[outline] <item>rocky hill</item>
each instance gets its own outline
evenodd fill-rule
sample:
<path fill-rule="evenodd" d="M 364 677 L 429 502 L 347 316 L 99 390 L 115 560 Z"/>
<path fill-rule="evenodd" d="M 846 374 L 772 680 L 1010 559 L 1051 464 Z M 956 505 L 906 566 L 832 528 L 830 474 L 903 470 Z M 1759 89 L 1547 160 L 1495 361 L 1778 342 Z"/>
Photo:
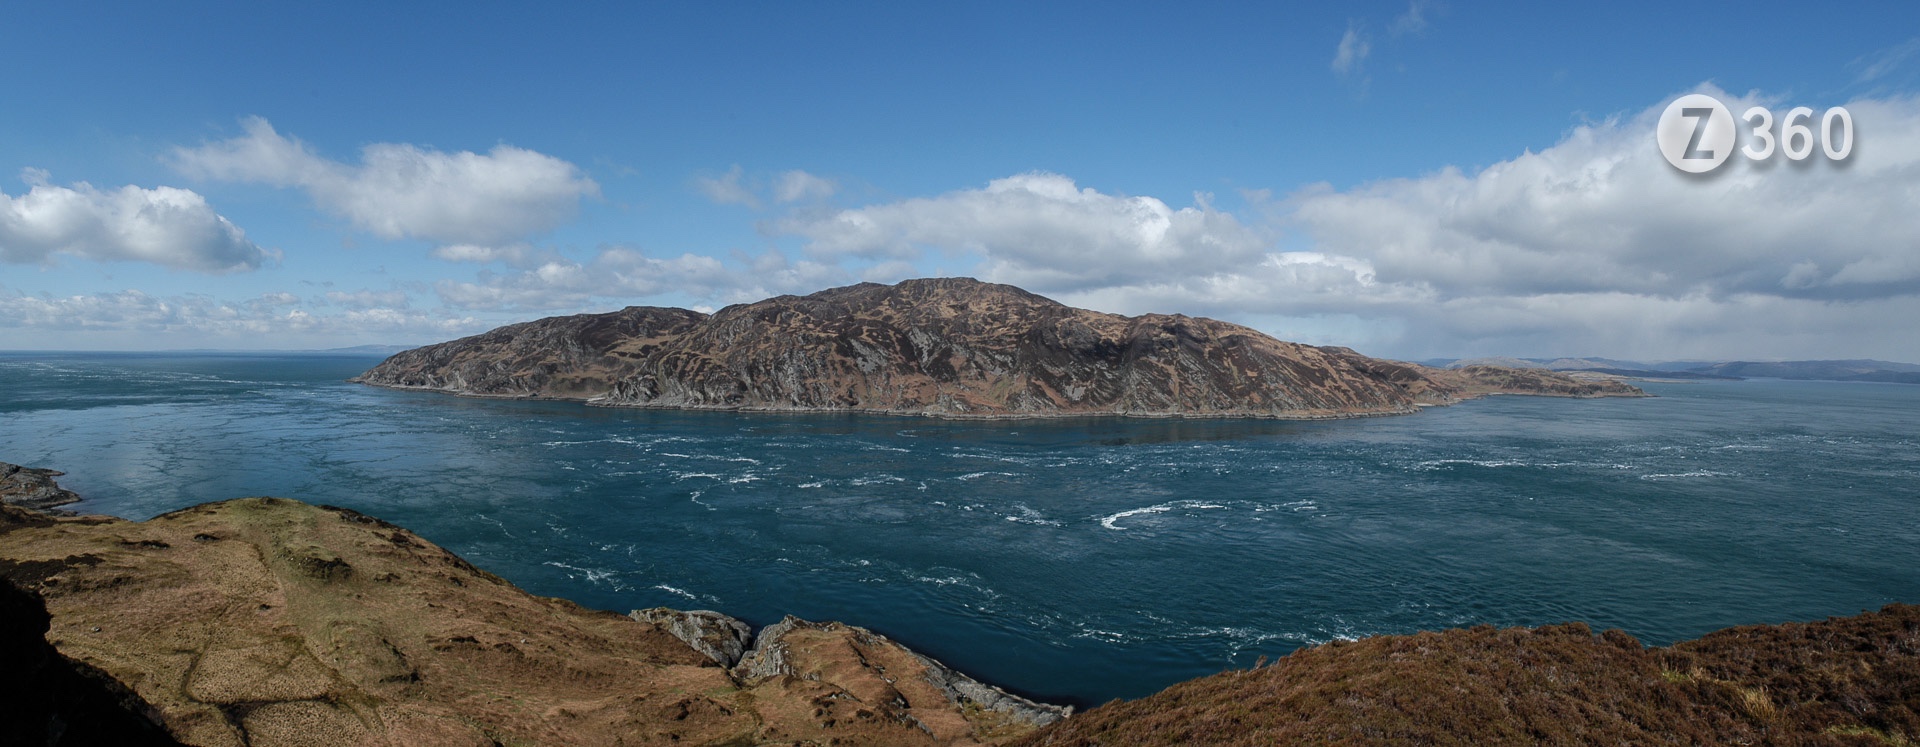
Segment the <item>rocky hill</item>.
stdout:
<path fill-rule="evenodd" d="M 1348 349 L 1287 343 L 1248 328 L 1211 319 L 1155 314 L 1130 317 L 1073 308 L 1017 288 L 962 278 L 909 280 L 891 286 L 868 283 L 732 306 L 709 315 L 681 309 L 634 307 L 611 313 L 548 318 L 396 354 L 353 381 L 386 387 L 436 390 L 464 395 L 577 399 L 603 405 L 708 409 L 856 410 L 958 417 L 1020 417 L 1087 414 L 1312 418 L 1397 414 L 1493 393 L 1640 397 L 1640 390 L 1613 381 L 1584 381 L 1545 371 L 1515 372 L 1494 367 L 1445 370 L 1366 357 Z"/>

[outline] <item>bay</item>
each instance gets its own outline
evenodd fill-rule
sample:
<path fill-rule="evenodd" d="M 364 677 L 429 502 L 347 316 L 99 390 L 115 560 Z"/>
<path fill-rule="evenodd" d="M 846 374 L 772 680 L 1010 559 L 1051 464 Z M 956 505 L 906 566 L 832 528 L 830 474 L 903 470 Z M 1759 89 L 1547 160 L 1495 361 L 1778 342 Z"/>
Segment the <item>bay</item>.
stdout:
<path fill-rule="evenodd" d="M 473 399 L 345 384 L 378 358 L 293 355 L 0 353 L 0 460 L 69 471 L 61 483 L 89 499 L 71 508 L 138 519 L 207 501 L 266 494 L 353 508 L 403 525 L 531 591 L 615 611 L 654 606 L 717 609 L 762 626 L 785 614 L 868 626 L 982 679 L 1043 700 L 1090 706 L 1334 639 L 1481 624 L 1528 626 L 1579 619 L 1661 644 L 1737 624 L 1819 619 L 1920 597 L 1920 386 L 1762 380 L 1643 385 L 1658 398 L 1591 400 L 1497 397 L 1403 417 L 1321 422 L 1091 418 L 978 422 L 850 414 L 778 414 L 605 409 L 570 403 Z"/>

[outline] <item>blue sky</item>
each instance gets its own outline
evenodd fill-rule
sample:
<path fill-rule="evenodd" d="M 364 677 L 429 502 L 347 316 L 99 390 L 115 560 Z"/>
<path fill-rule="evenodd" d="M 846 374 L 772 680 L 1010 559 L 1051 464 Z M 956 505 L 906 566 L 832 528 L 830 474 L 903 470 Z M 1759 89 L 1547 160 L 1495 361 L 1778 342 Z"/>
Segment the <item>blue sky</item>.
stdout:
<path fill-rule="evenodd" d="M 709 308 L 866 280 L 961 274 L 1019 285 L 1073 304 L 1117 313 L 1176 312 L 1230 319 L 1290 339 L 1392 356 L 1591 355 L 1642 358 L 1920 358 L 1920 220 L 1909 207 L 1920 192 L 1920 5 L 1872 2 L 1847 6 L 1469 4 L 1401 1 L 1294 8 L 1180 4 L 734 4 L 530 6 L 337 3 L 300 9 L 243 4 L 9 7 L 0 37 L 11 63 L 0 114 L 0 349 L 306 348 L 437 341 L 528 318 L 641 304 Z M 1731 164 L 1718 179 L 1685 178 L 1660 161 L 1651 124 L 1669 101 L 1692 91 L 1716 95 L 1733 109 L 1847 106 L 1859 122 L 1859 147 L 1848 164 Z"/>

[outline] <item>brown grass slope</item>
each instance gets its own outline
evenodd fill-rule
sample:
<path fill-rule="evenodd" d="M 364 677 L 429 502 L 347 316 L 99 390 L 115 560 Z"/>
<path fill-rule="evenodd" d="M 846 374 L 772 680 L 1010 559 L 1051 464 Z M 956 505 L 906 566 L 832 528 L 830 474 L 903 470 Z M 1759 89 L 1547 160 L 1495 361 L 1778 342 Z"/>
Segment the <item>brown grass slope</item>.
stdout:
<path fill-rule="evenodd" d="M 402 529 L 351 511 L 266 497 L 200 505 L 137 523 L 104 517 L 56 517 L 0 505 L 0 576 L 40 593 L 53 617 L 46 637 L 62 654 L 105 672 L 151 703 L 175 738 L 194 745 L 572 745 L 785 744 L 964 745 L 1001 742 L 1033 730 L 1033 723 L 949 694 L 941 685 L 949 676 L 900 646 L 856 627 L 799 623 L 782 646 L 782 666 L 741 678 L 657 624 L 533 596 Z"/>
<path fill-rule="evenodd" d="M 1444 404 L 1493 392 L 1574 396 L 1637 396 L 1641 391 L 1616 382 L 1583 382 L 1552 372 L 1507 373 L 1506 369 L 1447 371 L 1369 358 L 1346 348 L 1317 347 L 1281 341 L 1249 328 L 1210 319 L 1158 314 L 1130 317 L 1073 308 L 1012 286 L 940 277 L 884 285 L 868 283 L 726 307 L 710 316 L 682 310 L 636 307 L 617 312 L 545 319 L 402 353 L 354 379 L 367 384 L 478 395 L 585 399 L 599 404 L 649 407 L 785 410 L 855 410 L 968 417 L 1098 414 L 1311 418 L 1408 413 L 1421 404 Z"/>
<path fill-rule="evenodd" d="M 1890 605 L 1880 611 L 1819 622 L 1729 629 L 1666 649 L 1647 649 L 1617 629 L 1594 635 L 1585 624 L 1499 629 L 1490 626 L 1334 643 L 1300 650 L 1265 667 L 1191 680 L 1139 700 L 1112 702 L 1065 720 L 1016 743 L 1031 746 L 1378 744 L 1447 745 L 1723 745 L 1909 745 L 1920 731 L 1920 606 Z"/>

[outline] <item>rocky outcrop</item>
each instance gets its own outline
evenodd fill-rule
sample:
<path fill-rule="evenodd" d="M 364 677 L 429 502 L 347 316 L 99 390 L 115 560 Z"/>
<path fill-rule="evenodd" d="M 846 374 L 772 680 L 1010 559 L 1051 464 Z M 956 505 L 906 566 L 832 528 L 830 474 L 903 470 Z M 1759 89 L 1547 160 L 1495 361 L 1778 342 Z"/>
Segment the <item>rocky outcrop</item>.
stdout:
<path fill-rule="evenodd" d="M 270 498 L 251 498 L 196 506 L 138 522 L 94 516 L 65 517 L 0 505 L 0 577 L 43 595 L 52 620 L 45 636 L 60 653 L 130 687 L 175 738 L 204 747 L 316 744 L 391 745 L 813 744 L 948 745 L 998 744 L 1030 732 L 1040 721 L 972 690 L 934 685 L 955 675 L 897 644 L 858 628 L 809 622 L 763 638 L 781 652 L 779 665 L 762 676 L 741 677 L 725 661 L 746 654 L 744 624 L 713 612 L 644 611 L 631 617 L 531 595 L 397 526 L 348 510 Z"/>
<path fill-rule="evenodd" d="M 1369 358 L 1344 348 L 1323 348 L 1281 341 L 1252 329 L 1211 319 L 1159 314 L 1130 317 L 1073 308 L 1014 287 L 961 278 L 907 280 L 892 286 L 869 283 L 727 307 L 709 316 L 678 309 L 633 307 L 617 312 L 545 319 L 398 354 L 353 381 L 388 387 L 429 389 L 469 395 L 579 399 L 602 405 L 704 409 L 855 410 L 957 417 L 1022 417 L 1097 414 L 1161 416 L 1317 418 L 1396 414 L 1491 393 L 1553 394 L 1567 396 L 1634 396 L 1640 391 L 1617 382 L 1583 383 L 1549 371 L 1518 378 L 1455 372 Z"/>
<path fill-rule="evenodd" d="M 0 503 L 34 509 L 49 509 L 81 501 L 80 495 L 59 487 L 53 478 L 66 474 L 56 470 L 28 468 L 0 461 Z"/>
<path fill-rule="evenodd" d="M 907 720 L 942 742 L 973 733 L 1013 735 L 1055 722 L 1073 713 L 1070 707 L 1037 703 L 973 679 L 870 630 L 837 622 L 816 623 L 789 616 L 761 630 L 731 673 L 743 684 L 756 685 L 779 681 L 789 688 L 801 682 L 826 684 L 851 694 L 889 720 Z M 917 714 L 907 712 L 918 702 L 955 702 L 970 719 L 955 720 L 950 714 L 924 710 Z"/>
<path fill-rule="evenodd" d="M 705 610 L 682 611 L 663 607 L 631 611 L 630 616 L 637 620 L 659 626 L 712 660 L 716 665 L 730 669 L 739 663 L 754 640 L 752 628 L 747 623 L 715 611 Z"/>

